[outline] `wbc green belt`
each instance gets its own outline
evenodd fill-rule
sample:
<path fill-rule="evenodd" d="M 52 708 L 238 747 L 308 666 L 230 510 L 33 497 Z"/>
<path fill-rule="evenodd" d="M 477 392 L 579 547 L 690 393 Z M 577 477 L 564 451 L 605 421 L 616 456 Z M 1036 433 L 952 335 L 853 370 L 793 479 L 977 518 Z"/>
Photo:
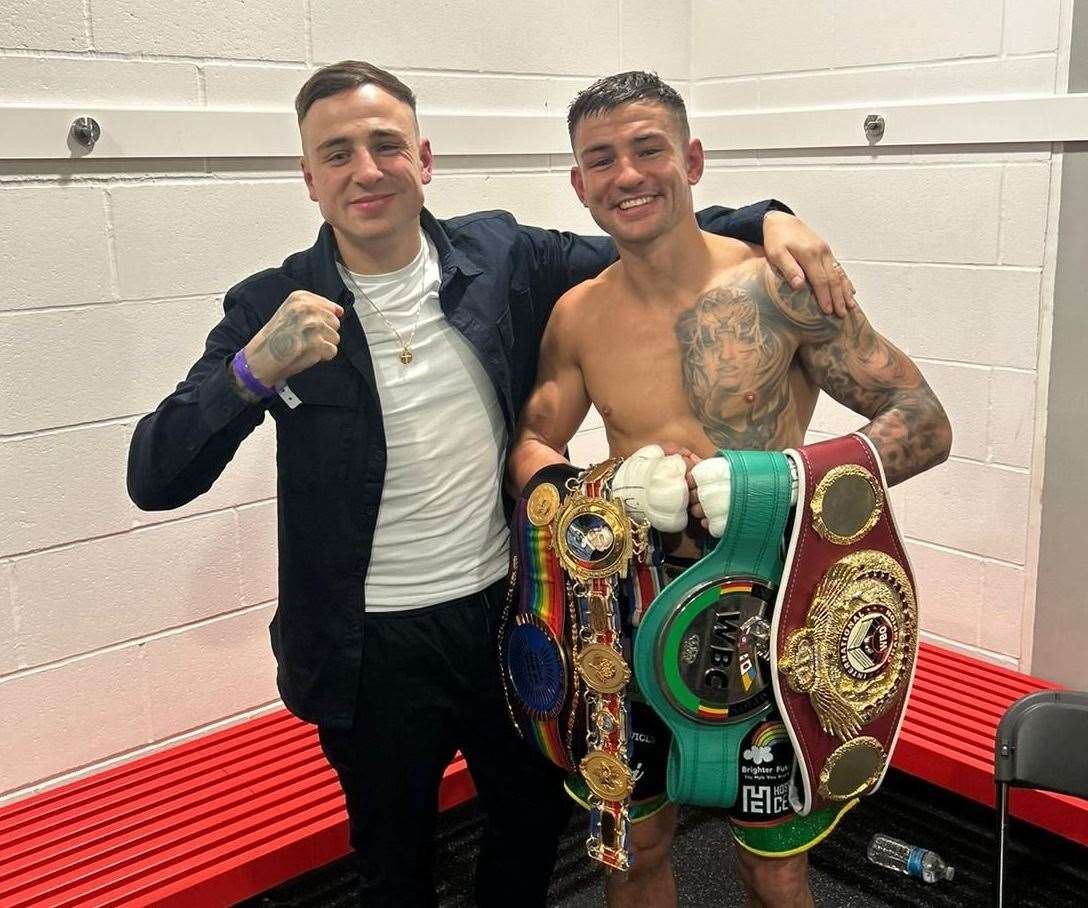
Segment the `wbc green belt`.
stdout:
<path fill-rule="evenodd" d="M 680 803 L 728 807 L 736 800 L 738 781 L 738 750 L 748 731 L 769 711 L 773 698 L 768 662 L 771 617 L 782 570 L 782 540 L 790 512 L 791 476 L 786 457 L 781 452 L 721 451 L 730 463 L 731 499 L 727 531 L 713 550 L 673 581 L 654 600 L 638 628 L 634 651 L 635 676 L 645 697 L 673 733 L 667 772 L 668 797 Z"/>

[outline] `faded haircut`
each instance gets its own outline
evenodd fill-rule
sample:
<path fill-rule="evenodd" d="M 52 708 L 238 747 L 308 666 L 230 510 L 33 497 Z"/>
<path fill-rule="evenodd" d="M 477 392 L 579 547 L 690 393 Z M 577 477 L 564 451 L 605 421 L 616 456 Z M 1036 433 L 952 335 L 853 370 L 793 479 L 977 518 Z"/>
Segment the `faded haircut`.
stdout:
<path fill-rule="evenodd" d="M 313 104 L 322 99 L 339 93 L 372 84 L 376 85 L 409 106 L 415 117 L 416 109 L 416 99 L 411 89 L 393 74 L 374 65 L 363 61 L 347 60 L 326 66 L 313 73 L 300 90 L 295 100 L 295 109 L 300 125 Z"/>
<path fill-rule="evenodd" d="M 684 145 L 690 140 L 690 130 L 684 100 L 676 90 L 660 79 L 657 74 L 643 71 L 628 71 L 599 79 L 576 96 L 569 106 L 567 120 L 569 136 L 573 145 L 575 131 L 579 123 L 585 118 L 604 114 L 624 105 L 637 102 L 648 102 L 662 104 L 672 116 Z"/>

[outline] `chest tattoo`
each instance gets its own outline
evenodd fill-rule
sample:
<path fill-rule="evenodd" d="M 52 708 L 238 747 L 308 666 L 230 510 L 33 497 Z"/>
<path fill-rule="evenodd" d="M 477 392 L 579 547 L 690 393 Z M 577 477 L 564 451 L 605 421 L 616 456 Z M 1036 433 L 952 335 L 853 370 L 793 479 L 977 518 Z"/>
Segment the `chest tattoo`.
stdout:
<path fill-rule="evenodd" d="M 795 346 L 786 329 L 786 321 L 779 316 L 758 279 L 744 283 L 719 287 L 700 297 L 692 308 L 678 318 L 675 329 L 680 344 L 683 385 L 692 411 L 709 439 L 720 449 L 768 449 L 783 430 L 792 399 L 788 373 Z"/>

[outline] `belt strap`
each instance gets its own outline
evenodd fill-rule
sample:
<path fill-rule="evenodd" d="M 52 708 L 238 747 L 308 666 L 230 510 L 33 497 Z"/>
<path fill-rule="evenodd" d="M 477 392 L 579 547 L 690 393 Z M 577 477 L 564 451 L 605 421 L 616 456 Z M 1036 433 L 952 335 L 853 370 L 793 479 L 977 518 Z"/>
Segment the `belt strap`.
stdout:
<path fill-rule="evenodd" d="M 746 734 L 769 710 L 771 701 L 769 680 L 762 696 L 739 714 L 699 702 L 699 695 L 687 687 L 680 675 L 678 657 L 694 621 L 714 604 L 732 595 L 751 595 L 757 586 L 775 587 L 782 573 L 781 544 L 789 514 L 791 478 L 787 460 L 780 452 L 722 452 L 731 466 L 731 497 L 729 530 L 713 551 L 675 580 L 657 598 L 645 616 L 635 644 L 635 671 L 646 697 L 674 733 L 667 774 L 668 795 L 677 802 L 713 806 L 731 806 L 737 798 L 737 753 Z M 749 641 L 738 638 L 734 654 L 741 662 L 741 679 L 746 683 L 759 673 Z"/>

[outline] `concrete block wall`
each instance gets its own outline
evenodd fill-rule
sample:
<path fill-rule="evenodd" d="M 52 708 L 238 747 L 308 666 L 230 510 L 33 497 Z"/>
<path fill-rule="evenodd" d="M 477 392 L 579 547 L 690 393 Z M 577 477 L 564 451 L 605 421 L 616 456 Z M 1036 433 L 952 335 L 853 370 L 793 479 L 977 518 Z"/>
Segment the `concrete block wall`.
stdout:
<path fill-rule="evenodd" d="M 924 633 L 934 640 L 1019 668 L 1031 623 L 1033 510 L 1039 503 L 1030 468 L 1043 438 L 1035 432 L 1044 394 L 1046 311 L 1050 304 L 1046 270 L 1053 265 L 1054 236 L 1047 232 L 1057 163 L 1050 146 L 868 149 L 856 153 L 798 152 L 718 155 L 698 192 L 700 200 L 736 199 L 773 193 L 787 200 L 830 239 L 854 279 L 862 306 L 876 326 L 914 357 L 945 404 L 956 430 L 951 462 L 900 487 L 893 496 L 919 579 Z M 805 108 L 928 99 L 1044 95 L 1065 91 L 1059 60 L 1059 32 L 1069 4 L 1013 0 L 921 1 L 905 16 L 900 4 L 867 1 L 751 4 L 693 0 L 692 100 L 698 112 Z M 823 396 L 811 427 L 813 440 L 853 429 L 865 422 Z M 734 27 L 743 14 L 745 30 Z"/>
<path fill-rule="evenodd" d="M 179 511 L 147 514 L 134 509 L 124 491 L 125 452 L 134 421 L 157 404 L 196 358 L 227 286 L 311 242 L 319 220 L 291 160 L 0 161 L 0 280 L 0 477 L 6 518 L 0 526 L 0 714 L 14 733 L 0 737 L 0 801 L 277 704 L 266 626 L 275 606 L 275 514 L 271 426 L 258 429 L 211 492 Z M 930 1 L 906 23 L 891 2 L 765 4 L 605 0 L 592 11 L 558 0 L 483 3 L 369 3 L 365 15 L 347 0 L 182 2 L 15 0 L 0 20 L 0 98 L 6 104 L 287 109 L 312 68 L 350 55 L 391 67 L 417 90 L 425 132 L 427 113 L 562 113 L 571 96 L 597 75 L 633 67 L 656 69 L 688 94 L 693 112 L 845 103 L 866 100 L 1054 91 L 1060 4 L 976 0 L 955 6 Z M 895 493 L 930 603 L 928 632 L 1015 665 L 1020 651 L 1020 620 L 1031 589 L 1027 519 L 1035 435 L 1040 312 L 1045 311 L 1046 216 L 1054 161 L 1048 149 L 925 149 L 858 155 L 717 155 L 698 194 L 699 202 L 742 203 L 770 195 L 785 199 L 835 243 L 873 319 L 917 358 L 947 403 L 959 430 L 953 465 Z M 438 215 L 502 206 L 531 223 L 595 232 L 568 185 L 566 155 L 446 157 L 438 147 L 437 176 L 427 200 Z M 605 444 L 599 418 L 592 413 L 572 447 L 579 460 L 599 459 Z M 815 428 L 824 434 L 854 427 L 857 420 L 821 404 Z"/>

